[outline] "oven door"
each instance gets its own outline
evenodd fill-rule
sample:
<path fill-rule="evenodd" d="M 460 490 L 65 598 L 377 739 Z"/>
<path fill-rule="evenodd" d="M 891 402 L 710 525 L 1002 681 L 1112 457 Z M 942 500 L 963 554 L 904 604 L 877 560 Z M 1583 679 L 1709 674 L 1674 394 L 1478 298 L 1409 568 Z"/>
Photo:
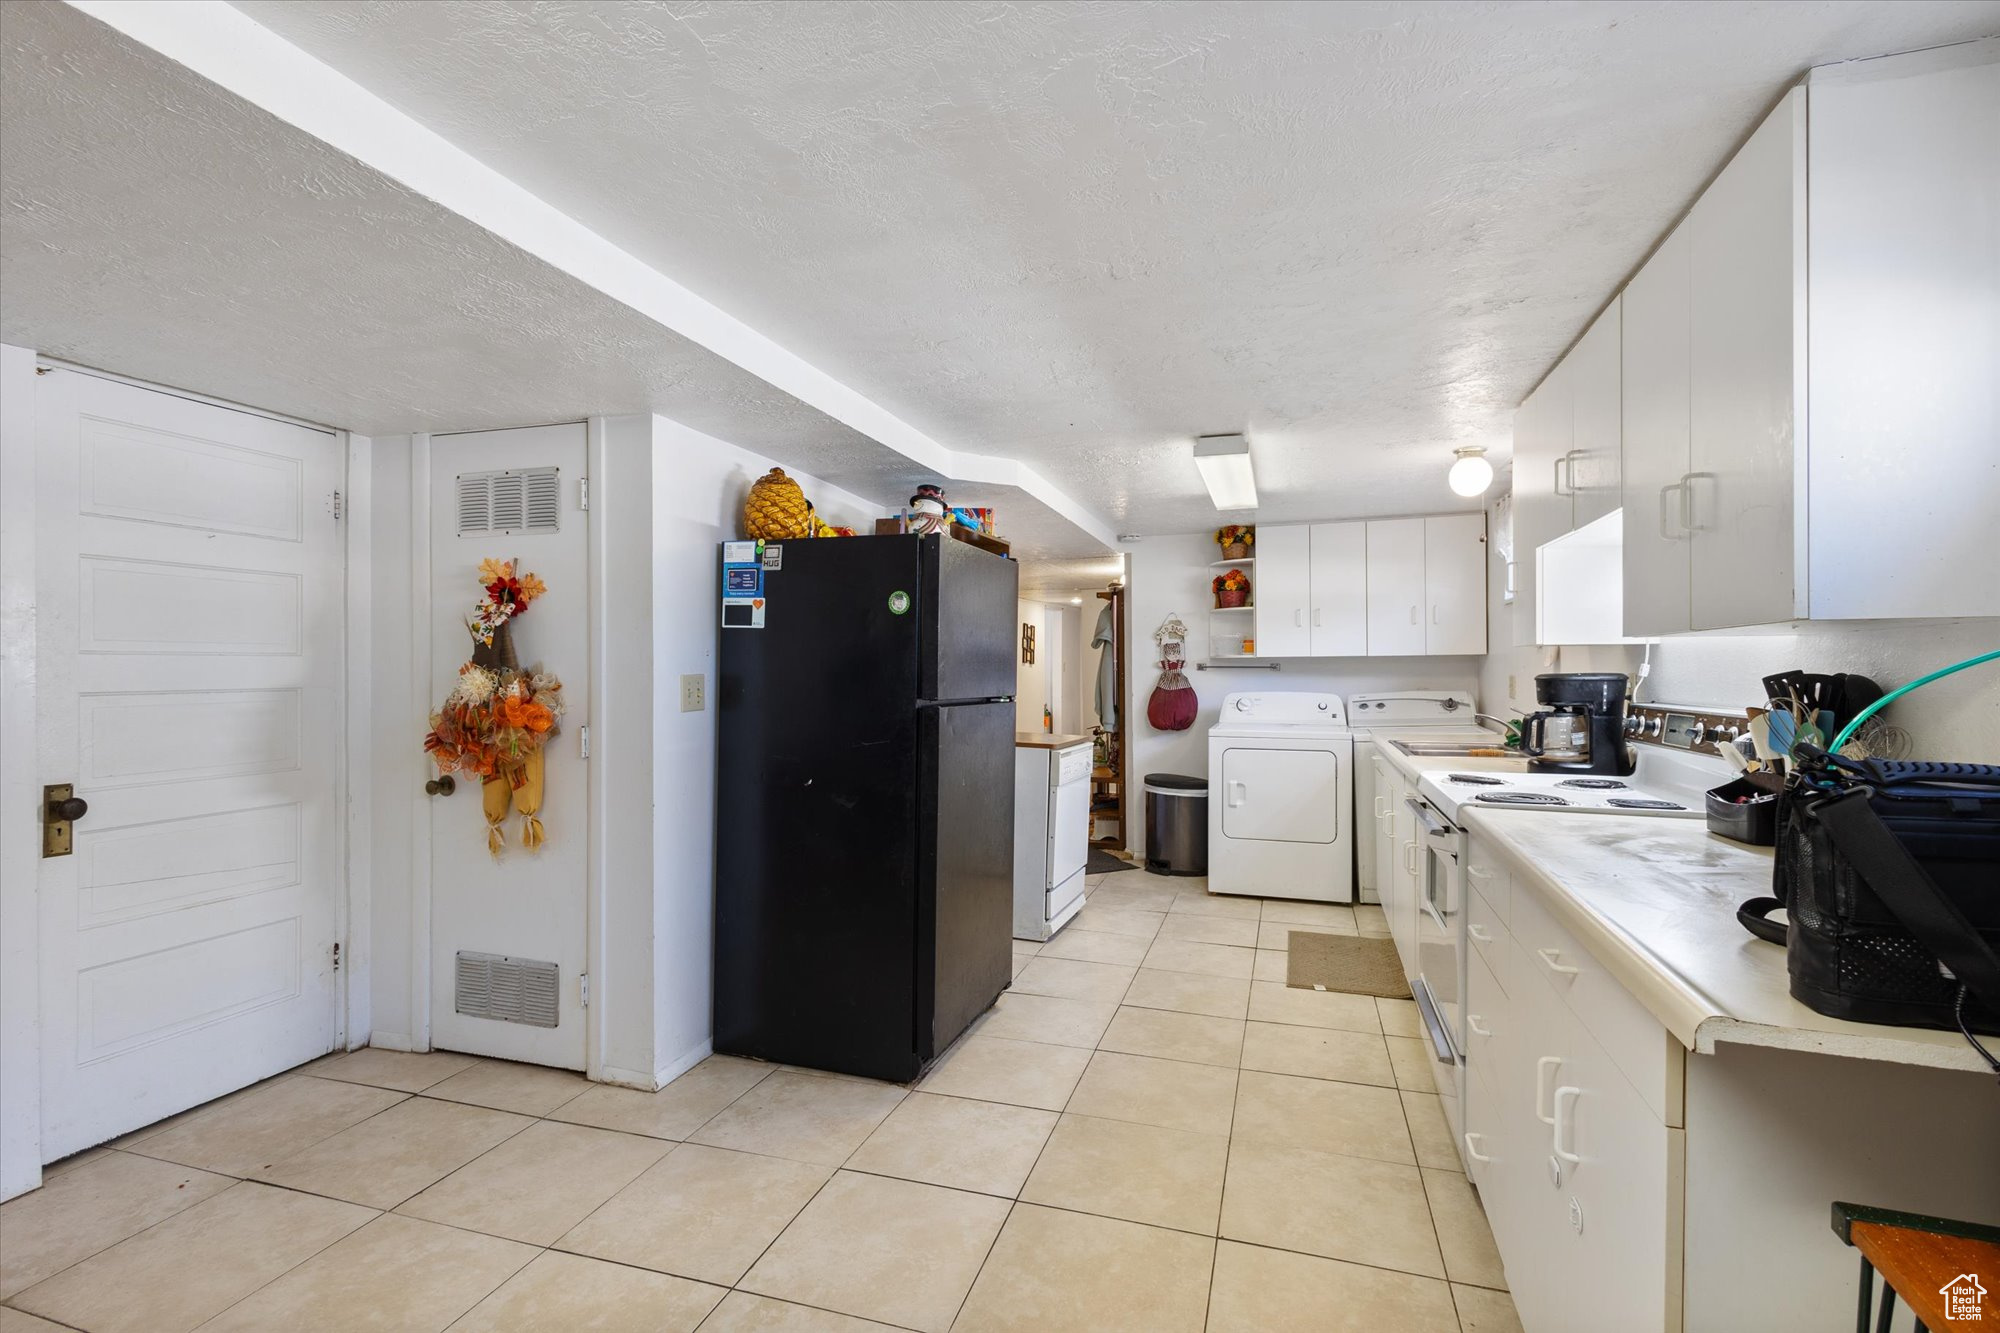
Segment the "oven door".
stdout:
<path fill-rule="evenodd" d="M 1461 864 L 1464 834 L 1422 798 L 1412 797 L 1407 800 L 1415 818 L 1417 842 L 1421 852 L 1418 880 L 1417 948 L 1418 974 L 1412 987 L 1438 1067 L 1433 1072 L 1443 1107 L 1457 1142 L 1461 1132 L 1460 1096 L 1464 1058 L 1463 1004 L 1464 982 L 1464 894 Z"/>

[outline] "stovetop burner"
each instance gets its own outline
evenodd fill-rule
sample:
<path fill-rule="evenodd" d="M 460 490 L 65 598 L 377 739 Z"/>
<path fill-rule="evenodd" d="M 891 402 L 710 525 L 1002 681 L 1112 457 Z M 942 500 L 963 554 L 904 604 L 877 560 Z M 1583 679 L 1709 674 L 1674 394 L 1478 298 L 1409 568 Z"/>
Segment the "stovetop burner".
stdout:
<path fill-rule="evenodd" d="M 1446 775 L 1448 781 L 1460 784 L 1488 786 L 1501 786 L 1506 784 L 1503 779 L 1488 775 L 1461 773 L 1451 773 Z"/>
<path fill-rule="evenodd" d="M 1561 797 L 1545 793 L 1517 791 L 1481 792 L 1472 797 L 1473 801 L 1489 804 L 1546 807 L 1566 806 L 1571 803 Z"/>
<path fill-rule="evenodd" d="M 1626 789 L 1630 785 L 1623 781 L 1613 778 L 1593 778 L 1588 777 L 1566 779 L 1554 784 L 1559 787 L 1592 790 L 1605 790 Z"/>
<path fill-rule="evenodd" d="M 1624 798 L 1615 797 L 1607 799 L 1606 804 L 1611 807 L 1623 809 L 1661 810 L 1684 810 L 1689 807 L 1670 801 L 1646 798 Z"/>

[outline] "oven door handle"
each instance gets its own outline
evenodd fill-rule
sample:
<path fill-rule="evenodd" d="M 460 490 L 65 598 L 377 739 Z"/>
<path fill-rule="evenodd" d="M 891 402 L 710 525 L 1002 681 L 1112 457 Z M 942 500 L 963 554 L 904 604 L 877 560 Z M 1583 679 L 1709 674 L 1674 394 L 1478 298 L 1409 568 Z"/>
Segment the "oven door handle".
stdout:
<path fill-rule="evenodd" d="M 1437 1061 L 1442 1064 L 1455 1065 L 1457 1058 L 1455 1047 L 1439 1013 L 1427 980 L 1420 975 L 1412 983 L 1411 990 L 1420 1012 L 1421 1018 L 1434 1049 Z"/>
<path fill-rule="evenodd" d="M 1446 840 L 1454 833 L 1450 826 L 1440 821 L 1433 813 L 1430 807 L 1416 797 L 1405 797 L 1405 803 L 1413 812 L 1423 835 L 1434 840 Z"/>

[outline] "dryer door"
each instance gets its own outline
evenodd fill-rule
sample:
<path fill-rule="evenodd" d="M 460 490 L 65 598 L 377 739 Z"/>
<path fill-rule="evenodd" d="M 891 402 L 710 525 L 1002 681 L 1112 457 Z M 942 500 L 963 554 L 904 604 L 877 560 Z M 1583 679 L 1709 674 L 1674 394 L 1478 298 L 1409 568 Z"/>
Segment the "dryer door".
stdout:
<path fill-rule="evenodd" d="M 1333 751 L 1272 749 L 1233 746 L 1223 753 L 1222 833 L 1230 839 L 1324 844 L 1334 842 L 1339 836 L 1342 791 L 1338 757 Z"/>

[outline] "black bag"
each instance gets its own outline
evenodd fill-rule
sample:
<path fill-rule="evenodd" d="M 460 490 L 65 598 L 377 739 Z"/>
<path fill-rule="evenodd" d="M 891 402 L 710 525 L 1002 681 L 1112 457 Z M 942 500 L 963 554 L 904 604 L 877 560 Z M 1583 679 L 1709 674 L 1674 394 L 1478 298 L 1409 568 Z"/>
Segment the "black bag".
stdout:
<path fill-rule="evenodd" d="M 1774 897 L 1752 899 L 1739 909 L 1738 918 L 1754 935 L 1787 946 L 1791 995 L 1817 1012 L 1846 1020 L 2000 1034 L 2000 766 L 1849 760 L 1803 746 L 1778 807 Z M 1766 919 L 1780 905 L 1787 910 L 1790 927 Z"/>

